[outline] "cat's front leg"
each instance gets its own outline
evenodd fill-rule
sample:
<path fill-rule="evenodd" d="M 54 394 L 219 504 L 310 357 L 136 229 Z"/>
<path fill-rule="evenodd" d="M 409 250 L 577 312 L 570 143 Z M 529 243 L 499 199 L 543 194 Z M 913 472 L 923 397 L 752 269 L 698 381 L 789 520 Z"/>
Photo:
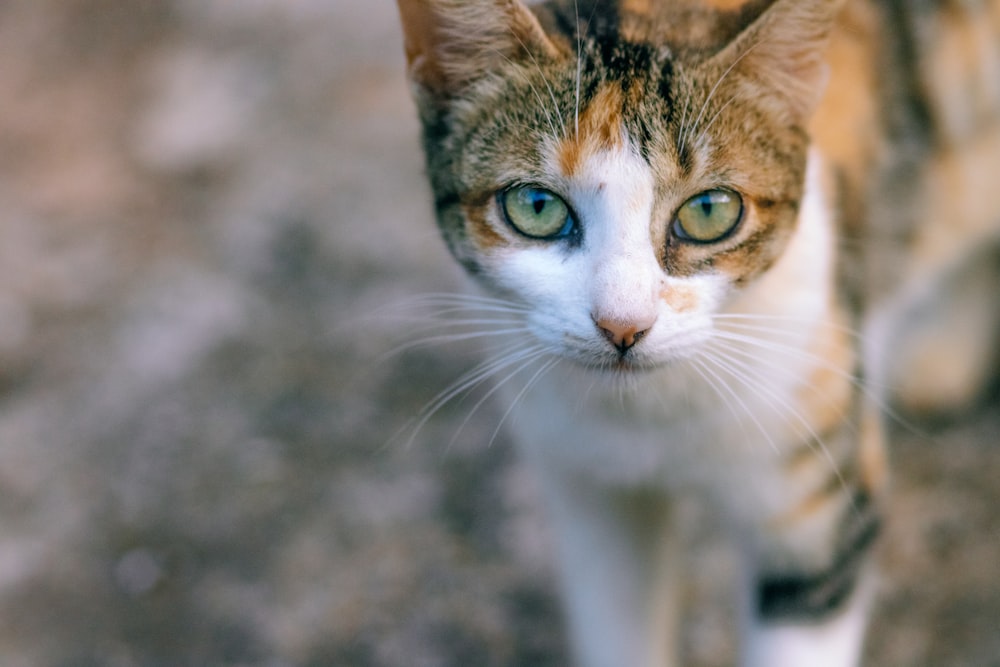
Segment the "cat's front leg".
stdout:
<path fill-rule="evenodd" d="M 862 427 L 861 444 L 853 465 L 829 468 L 825 476 L 813 477 L 817 484 L 759 527 L 745 552 L 747 586 L 742 667 L 856 667 L 860 662 L 868 614 L 874 594 L 875 570 L 873 552 L 880 530 L 880 492 L 885 483 L 882 469 L 881 432 L 873 416 Z"/>
<path fill-rule="evenodd" d="M 850 595 L 822 616 L 810 618 L 811 610 L 806 606 L 802 607 L 803 618 L 772 616 L 758 609 L 748 626 L 742 664 L 746 667 L 854 667 L 860 663 L 860 657 L 872 593 L 871 576 L 866 572 L 860 576 Z"/>
<path fill-rule="evenodd" d="M 675 651 L 677 551 L 667 499 L 659 492 L 632 489 L 612 490 L 560 471 L 547 470 L 542 473 L 550 517 L 558 544 L 564 601 L 576 665 L 580 667 L 669 667 L 676 664 Z"/>

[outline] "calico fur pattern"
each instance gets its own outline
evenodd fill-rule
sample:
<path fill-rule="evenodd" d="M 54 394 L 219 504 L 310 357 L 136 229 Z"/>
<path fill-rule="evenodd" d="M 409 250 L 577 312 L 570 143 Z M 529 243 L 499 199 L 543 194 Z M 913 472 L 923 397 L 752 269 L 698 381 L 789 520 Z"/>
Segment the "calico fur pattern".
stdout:
<path fill-rule="evenodd" d="M 953 369 L 982 368 L 990 353 L 980 345 L 900 348 L 913 377 L 896 374 L 890 353 L 909 308 L 981 246 L 996 246 L 1000 225 L 1000 189 L 989 183 L 1000 167 L 1000 2 L 869 0 L 560 0 L 527 6 L 516 0 L 398 0 L 440 229 L 455 258 L 515 318 L 524 349 L 516 363 L 539 363 L 526 386 L 510 393 L 518 412 L 513 429 L 544 486 L 560 553 L 569 630 L 577 661 L 585 667 L 662 667 L 675 664 L 676 581 L 671 532 L 671 497 L 696 496 L 726 515 L 745 557 L 743 663 L 752 667 L 858 665 L 875 581 L 871 553 L 878 536 L 888 475 L 884 450 L 884 400 L 872 387 L 899 385 L 899 400 L 921 410 L 940 399 L 920 370 L 946 368 L 966 394 L 979 378 Z M 565 235 L 542 239 L 521 232 L 507 217 L 504 194 L 525 187 L 545 190 L 566 203 L 572 225 Z M 702 192 L 738 192 L 741 218 L 728 232 L 707 242 L 693 242 L 677 224 L 679 210 Z"/>

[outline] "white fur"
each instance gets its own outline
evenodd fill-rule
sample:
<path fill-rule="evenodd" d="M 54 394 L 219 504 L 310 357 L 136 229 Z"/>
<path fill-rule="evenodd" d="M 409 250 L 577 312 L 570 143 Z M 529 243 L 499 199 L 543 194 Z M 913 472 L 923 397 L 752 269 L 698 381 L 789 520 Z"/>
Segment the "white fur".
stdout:
<path fill-rule="evenodd" d="M 872 600 L 872 583 L 869 577 L 862 580 L 849 605 L 838 615 L 824 623 L 811 624 L 807 623 L 799 624 L 763 625 L 751 620 L 745 631 L 745 644 L 743 648 L 741 664 L 745 667 L 845 667 L 859 664 L 863 636 L 865 631 L 867 612 Z"/>
<path fill-rule="evenodd" d="M 831 317 L 832 230 L 820 183 L 820 158 L 811 155 L 806 194 L 798 226 L 783 257 L 755 284 L 743 293 L 729 293 L 724 276 L 680 278 L 667 275 L 659 264 L 651 240 L 654 182 L 649 166 L 633 151 L 626 149 L 595 156 L 564 190 L 584 229 L 584 248 L 570 253 L 556 244 L 531 247 L 497 259 L 494 269 L 503 286 L 521 295 L 534 309 L 527 321 L 535 337 L 581 361 L 607 353 L 607 344 L 594 322 L 596 315 L 622 320 L 656 322 L 634 352 L 657 369 L 636 375 L 633 389 L 625 390 L 575 363 L 562 363 L 543 375 L 525 396 L 515 387 L 508 398 L 520 401 L 512 422 L 521 445 L 542 476 L 560 549 L 571 630 L 581 667 L 662 667 L 670 663 L 670 621 L 676 616 L 672 600 L 668 494 L 693 490 L 725 509 L 735 523 L 751 531 L 804 493 L 804 488 L 790 488 L 778 465 L 782 452 L 802 442 L 810 426 L 790 417 L 781 400 L 791 401 L 796 381 L 812 371 L 809 346 Z M 860 610 L 824 625 L 807 628 L 771 628 L 747 625 L 748 666 L 849 667 L 855 663 L 863 627 Z M 753 388 L 730 381 L 727 388 L 685 367 L 682 360 L 710 338 L 715 313 L 740 313 L 785 318 L 773 342 L 802 351 L 800 355 L 754 347 L 749 371 L 758 384 Z M 694 287 L 698 293 L 697 308 L 677 313 L 658 295 L 671 286 Z M 819 518 L 812 540 L 817 561 L 826 553 L 827 518 Z M 639 512 L 631 494 L 639 488 L 648 494 Z"/>

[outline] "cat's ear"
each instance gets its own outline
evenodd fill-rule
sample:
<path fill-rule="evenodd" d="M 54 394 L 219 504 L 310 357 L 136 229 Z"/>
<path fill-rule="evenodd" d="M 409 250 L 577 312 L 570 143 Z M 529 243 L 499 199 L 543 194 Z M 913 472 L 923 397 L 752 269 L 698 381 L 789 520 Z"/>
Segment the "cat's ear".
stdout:
<path fill-rule="evenodd" d="M 518 0 L 397 0 L 401 16 L 409 75 L 412 81 L 437 96 L 450 97 L 459 94 L 464 86 L 491 71 L 502 61 L 514 61 L 527 57 L 538 59 L 558 56 L 558 50 L 543 30 L 534 14 Z"/>
<path fill-rule="evenodd" d="M 795 123 L 805 123 L 820 101 L 828 79 L 828 69 L 825 60 L 829 37 L 844 0 L 776 0 L 730 43 L 706 63 L 728 80 L 738 83 L 751 98 L 769 103 L 774 112 Z"/>

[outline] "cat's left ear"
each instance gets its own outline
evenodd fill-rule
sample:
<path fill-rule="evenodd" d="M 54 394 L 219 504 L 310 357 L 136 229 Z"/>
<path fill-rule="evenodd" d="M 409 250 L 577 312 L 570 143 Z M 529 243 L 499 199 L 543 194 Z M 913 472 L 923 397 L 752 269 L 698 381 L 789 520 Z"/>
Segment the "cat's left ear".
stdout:
<path fill-rule="evenodd" d="M 769 103 L 775 113 L 793 123 L 804 124 L 818 105 L 828 81 L 828 68 L 825 60 L 830 34 L 845 0 L 777 0 L 731 42 L 704 64 L 714 69 L 730 85 L 739 85 L 749 98 Z"/>
<path fill-rule="evenodd" d="M 535 15 L 518 0 L 397 0 L 402 22 L 409 77 L 414 83 L 438 97 L 447 99 L 459 95 L 465 86 L 495 69 L 502 62 L 519 60 L 525 57 L 540 59 L 557 56 L 559 52 L 540 25 Z"/>

